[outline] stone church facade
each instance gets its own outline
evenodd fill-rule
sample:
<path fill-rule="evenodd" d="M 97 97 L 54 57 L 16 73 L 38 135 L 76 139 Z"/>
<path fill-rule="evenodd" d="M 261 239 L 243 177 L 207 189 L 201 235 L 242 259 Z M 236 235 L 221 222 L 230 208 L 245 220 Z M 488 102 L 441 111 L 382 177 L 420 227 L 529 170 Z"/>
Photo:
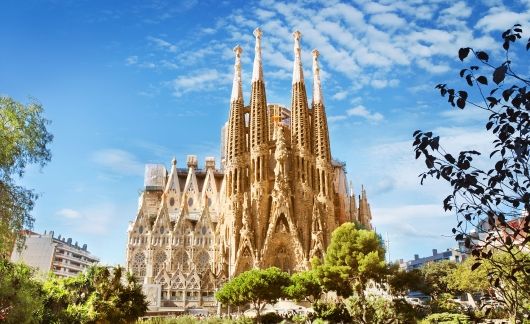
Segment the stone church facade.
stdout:
<path fill-rule="evenodd" d="M 214 292 L 222 282 L 248 269 L 275 266 L 290 272 L 308 269 L 312 257 L 322 258 L 334 229 L 344 222 L 355 221 L 371 229 L 371 213 L 364 188 L 357 200 L 347 181 L 344 164 L 331 158 L 329 135 L 321 84 L 317 50 L 313 51 L 313 90 L 311 106 L 308 102 L 301 61 L 300 32 L 294 32 L 294 59 L 291 109 L 267 102 L 261 55 L 261 31 L 257 29 L 253 32 L 256 38 L 250 100 L 246 106 L 243 97 L 240 60 L 242 48 L 236 45 L 233 86 L 230 103 L 229 118 L 222 132 L 221 166 L 217 166 L 214 158 L 207 157 L 203 168 L 199 168 L 197 156 L 187 156 L 186 168 L 178 168 L 175 158 L 169 171 L 162 165 L 146 165 L 144 189 L 140 196 L 137 216 L 128 228 L 127 267 L 142 283 L 153 307 L 214 307 Z"/>

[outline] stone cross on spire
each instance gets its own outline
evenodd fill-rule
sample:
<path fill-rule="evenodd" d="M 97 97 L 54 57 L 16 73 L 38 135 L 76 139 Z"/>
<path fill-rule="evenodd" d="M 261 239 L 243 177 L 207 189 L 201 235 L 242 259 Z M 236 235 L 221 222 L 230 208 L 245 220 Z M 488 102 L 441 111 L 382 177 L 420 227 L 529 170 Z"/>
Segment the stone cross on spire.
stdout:
<path fill-rule="evenodd" d="M 243 50 L 240 46 L 241 45 L 237 45 L 234 49 L 235 54 L 234 75 L 233 85 L 231 97 L 231 102 L 236 101 L 243 98 L 242 91 L 241 68 L 241 54 Z"/>
<path fill-rule="evenodd" d="M 259 80 L 263 81 L 262 59 L 261 58 L 261 40 L 262 32 L 260 28 L 256 28 L 253 33 L 256 38 L 255 47 L 255 55 L 253 69 L 252 82 L 258 81 Z"/>
<path fill-rule="evenodd" d="M 295 58 L 293 70 L 293 78 L 292 83 L 294 84 L 300 82 L 304 82 L 303 71 L 301 59 L 301 51 L 300 44 L 301 34 L 298 30 L 293 33 L 294 41 L 294 50 Z"/>
<path fill-rule="evenodd" d="M 313 104 L 324 104 L 322 94 L 320 76 L 320 70 L 318 61 L 319 51 L 315 49 L 312 51 L 313 59 Z"/>

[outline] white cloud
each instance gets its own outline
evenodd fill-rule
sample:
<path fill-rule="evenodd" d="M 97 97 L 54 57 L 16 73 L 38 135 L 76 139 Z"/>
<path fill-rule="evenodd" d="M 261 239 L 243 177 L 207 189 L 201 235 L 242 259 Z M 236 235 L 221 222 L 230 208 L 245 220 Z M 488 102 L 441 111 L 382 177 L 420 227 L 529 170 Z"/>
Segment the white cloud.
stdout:
<path fill-rule="evenodd" d="M 136 157 L 132 154 L 126 151 L 119 149 L 103 149 L 93 153 L 92 158 L 93 161 L 111 172 L 123 175 L 135 175 L 142 174 L 144 167 L 144 165 L 138 161 Z"/>
<path fill-rule="evenodd" d="M 373 122 L 378 122 L 383 121 L 384 117 L 381 113 L 377 112 L 372 112 L 362 105 L 359 105 L 346 111 L 347 116 L 357 116 L 362 117 Z"/>
<path fill-rule="evenodd" d="M 440 114 L 441 116 L 449 119 L 453 123 L 462 124 L 466 124 L 470 122 L 477 122 L 481 123 L 488 119 L 489 116 L 489 112 L 472 106 L 468 106 L 464 109 L 460 109 L 455 107 L 451 109 L 446 109 Z"/>
<path fill-rule="evenodd" d="M 413 222 L 419 219 L 434 219 L 444 217 L 445 214 L 443 209 L 441 201 L 439 204 L 421 204 L 399 205 L 390 207 L 374 208 L 373 213 L 378 215 L 377 220 L 378 224 L 388 224 L 401 222 L 406 219 Z"/>
<path fill-rule="evenodd" d="M 125 63 L 126 61 L 126 65 L 134 65 L 138 63 L 138 56 L 134 55 L 135 56 L 130 56 L 126 58 Z"/>
<path fill-rule="evenodd" d="M 219 84 L 225 84 L 230 81 L 230 76 L 221 74 L 217 70 L 213 69 L 203 69 L 205 70 L 195 71 L 190 74 L 186 75 L 182 75 L 172 81 L 171 85 L 172 85 L 174 92 L 173 92 L 175 96 L 179 97 L 186 93 L 206 90 L 210 90 L 214 88 L 219 86 Z"/>
<path fill-rule="evenodd" d="M 369 1 L 371 2 L 367 2 L 364 6 L 365 11 L 368 13 L 374 14 L 377 13 L 384 13 L 389 12 L 395 10 L 391 6 L 383 5 L 376 2 L 375 2 Z"/>
<path fill-rule="evenodd" d="M 384 13 L 382 14 L 373 15 L 370 19 L 370 22 L 377 25 L 385 27 L 395 28 L 403 26 L 407 23 L 404 19 L 393 13 Z"/>
<path fill-rule="evenodd" d="M 530 26 L 530 12 L 528 11 L 521 13 L 506 10 L 506 8 L 502 7 L 494 7 L 489 10 L 489 14 L 488 14 L 479 20 L 476 25 L 476 28 L 489 32 L 492 31 L 503 31 L 514 25 L 514 24 L 519 23 L 525 26 Z"/>
<path fill-rule="evenodd" d="M 343 120 L 347 119 L 347 116 L 343 115 L 336 115 L 334 116 L 328 116 L 327 118 L 328 122 L 334 122 Z"/>
<path fill-rule="evenodd" d="M 466 18 L 470 16 L 472 12 L 471 8 L 467 6 L 466 2 L 461 1 L 454 3 L 452 6 L 445 9 L 441 11 L 441 15 L 451 17 Z"/>
<path fill-rule="evenodd" d="M 435 64 L 431 61 L 427 59 L 419 59 L 417 62 L 419 67 L 420 67 L 431 73 L 435 74 L 439 74 L 447 72 L 450 70 L 450 66 L 446 64 Z"/>
<path fill-rule="evenodd" d="M 79 210 L 75 210 L 66 208 L 60 210 L 55 214 L 66 219 L 61 220 L 66 223 L 69 228 L 78 233 L 100 236 L 104 236 L 113 233 L 113 229 L 110 225 L 112 221 L 120 219 L 121 215 L 120 209 L 114 203 L 101 203 L 103 204 L 98 204 L 80 207 Z"/>
<path fill-rule="evenodd" d="M 177 46 L 167 41 L 160 38 L 149 36 L 148 35 L 147 39 L 158 47 L 162 49 L 168 50 L 169 52 L 173 52 L 173 53 L 177 52 Z"/>
<path fill-rule="evenodd" d="M 387 87 L 395 87 L 399 85 L 399 80 L 397 79 L 386 80 L 378 79 L 373 79 L 371 82 L 371 84 L 374 88 L 379 89 Z"/>
<path fill-rule="evenodd" d="M 214 34 L 216 31 L 216 29 L 212 28 L 203 28 L 201 31 L 205 34 L 209 34 L 207 35 Z"/>
<path fill-rule="evenodd" d="M 332 96 L 333 99 L 338 100 L 342 100 L 346 98 L 348 94 L 348 92 L 346 91 L 340 91 L 336 93 Z"/>
<path fill-rule="evenodd" d="M 76 210 L 68 208 L 64 208 L 57 211 L 56 215 L 57 214 L 59 216 L 71 219 L 79 218 L 82 216 L 80 212 Z"/>

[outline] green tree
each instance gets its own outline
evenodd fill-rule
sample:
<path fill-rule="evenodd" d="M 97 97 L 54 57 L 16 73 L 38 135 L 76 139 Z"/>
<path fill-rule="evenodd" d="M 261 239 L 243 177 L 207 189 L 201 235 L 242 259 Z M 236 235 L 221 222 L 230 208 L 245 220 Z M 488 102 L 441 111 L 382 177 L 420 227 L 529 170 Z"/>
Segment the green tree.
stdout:
<path fill-rule="evenodd" d="M 472 267 L 478 261 L 473 257 L 468 257 L 464 262 L 457 265 L 453 272 L 448 275 L 447 284 L 448 289 L 455 292 L 466 293 L 487 293 L 492 287 L 488 279 L 488 271 L 486 267 L 482 265 L 475 268 Z"/>
<path fill-rule="evenodd" d="M 319 259 L 314 259 L 312 263 L 312 268 L 320 286 L 323 292 L 327 292 L 332 291 L 337 293 L 337 295 L 346 298 L 352 294 L 353 290 L 349 280 L 349 268 L 346 266 L 335 266 L 327 264 L 321 264 Z"/>
<path fill-rule="evenodd" d="M 365 292 L 368 282 L 373 281 L 380 282 L 384 280 L 387 270 L 384 258 L 385 252 L 381 238 L 373 231 L 356 228 L 355 224 L 351 223 L 344 223 L 333 232 L 330 244 L 327 249 L 326 255 L 323 264 L 314 268 L 325 291 L 335 290 L 339 296 L 346 297 L 353 295 L 352 298 L 359 300 L 356 303 L 360 308 L 361 317 L 357 313 L 353 314 L 360 323 L 370 323 L 369 320 L 373 316 L 373 310 L 366 299 Z"/>
<path fill-rule="evenodd" d="M 404 296 L 410 291 L 419 291 L 424 292 L 428 291 L 421 270 L 417 269 L 413 269 L 409 271 L 401 270 L 397 264 L 388 266 L 387 279 L 388 286 L 391 293 L 396 296 Z"/>
<path fill-rule="evenodd" d="M 498 301 L 505 307 L 510 317 L 511 322 L 515 323 L 523 318 L 530 319 L 530 282 L 523 273 L 530 271 L 530 267 L 520 271 L 521 264 L 526 264 L 530 263 L 530 256 L 527 252 L 526 254 L 519 253 L 515 255 L 522 260 L 514 260 L 513 255 L 503 252 L 498 252 L 493 254 L 492 258 L 483 261 L 479 267 L 483 271 L 487 272 L 489 278 L 495 278 L 493 282 L 493 289 L 498 297 Z"/>
<path fill-rule="evenodd" d="M 275 267 L 271 267 L 266 269 L 253 269 L 242 273 L 232 279 L 223 285 L 215 295 L 216 299 L 223 304 L 230 305 L 238 305 L 251 304 L 256 311 L 257 317 L 257 321 L 260 322 L 261 314 L 261 310 L 269 303 L 274 303 L 280 298 L 287 297 L 285 290 L 291 284 L 289 274 Z"/>
<path fill-rule="evenodd" d="M 394 304 L 394 301 L 390 299 L 370 294 L 362 298 L 356 294 L 347 299 L 345 303 L 349 313 L 354 323 L 385 324 L 389 324 L 398 322 L 399 315 Z"/>
<path fill-rule="evenodd" d="M 32 269 L 22 264 L 15 264 L 0 258 L 0 322 L 11 323 L 36 323 L 40 322 L 43 311 L 43 303 L 42 292 L 40 283 L 32 279 L 33 271 Z"/>
<path fill-rule="evenodd" d="M 357 229 L 353 223 L 344 223 L 333 232 L 330 245 L 328 247 L 325 258 L 324 266 L 333 267 L 342 267 L 336 270 L 344 272 L 347 276 L 350 286 L 359 293 L 364 292 L 366 285 L 370 279 L 375 280 L 381 280 L 386 272 L 385 256 L 385 252 L 381 238 L 373 231 Z"/>
<path fill-rule="evenodd" d="M 44 321 L 51 323 L 132 323 L 145 314 L 147 307 L 146 299 L 141 290 L 141 286 L 136 281 L 133 276 L 128 273 L 125 277 L 122 267 L 109 268 L 100 266 L 93 266 L 86 272 L 71 278 L 59 278 L 53 277 L 44 283 L 44 290 L 46 294 Z"/>
<path fill-rule="evenodd" d="M 22 178 L 26 165 L 36 163 L 42 167 L 51 160 L 51 154 L 48 146 L 54 137 L 48 131 L 46 127 L 50 122 L 42 116 L 43 110 L 41 105 L 35 102 L 25 105 L 19 103 L 8 97 L 0 97 L 0 223 L 0 257 L 7 257 L 14 243 L 18 242 L 18 248 L 22 247 L 23 241 L 18 239 L 23 228 L 31 229 L 34 220 L 30 214 L 37 196 L 33 191 L 17 185 L 15 181 L 17 176 Z"/>
<path fill-rule="evenodd" d="M 289 298 L 300 301 L 307 301 L 313 303 L 321 297 L 323 291 L 319 281 L 318 273 L 314 269 L 306 271 L 295 273 L 291 276 L 291 284 L 286 288 L 286 292 Z"/>
<path fill-rule="evenodd" d="M 435 300 L 443 294 L 452 294 L 453 292 L 449 287 L 449 278 L 457 268 L 457 264 L 453 262 L 446 260 L 436 262 L 430 262 L 424 265 L 420 270 L 423 278 L 424 284 L 424 288 L 422 291 L 427 294 L 428 294 Z"/>

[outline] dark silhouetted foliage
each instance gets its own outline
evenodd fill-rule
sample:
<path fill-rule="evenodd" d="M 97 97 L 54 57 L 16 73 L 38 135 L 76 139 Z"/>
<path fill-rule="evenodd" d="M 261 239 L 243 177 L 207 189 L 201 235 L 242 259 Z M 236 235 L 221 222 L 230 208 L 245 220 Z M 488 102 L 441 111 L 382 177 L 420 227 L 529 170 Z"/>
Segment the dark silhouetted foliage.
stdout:
<path fill-rule="evenodd" d="M 456 240 L 462 241 L 477 260 L 476 269 L 482 261 L 488 261 L 496 271 L 490 271 L 489 275 L 495 287 L 502 289 L 499 284 L 499 278 L 510 279 L 512 284 L 523 290 L 523 284 L 530 281 L 530 264 L 527 258 L 521 257 L 530 244 L 530 230 L 530 164 L 530 79 L 514 70 L 528 71 L 528 59 L 524 50 L 514 51 L 514 47 L 522 36 L 522 27 L 518 24 L 502 33 L 502 52 L 501 61 L 496 61 L 485 52 L 470 48 L 461 48 L 458 53 L 459 60 L 463 61 L 469 58 L 472 64 L 461 70 L 459 75 L 474 91 L 470 94 L 465 90 L 458 90 L 451 88 L 446 84 L 438 84 L 436 87 L 452 106 L 462 109 L 481 109 L 489 113 L 489 118 L 484 121 L 485 135 L 493 138 L 491 152 L 479 152 L 475 150 L 462 151 L 455 155 L 446 151 L 440 143 L 440 138 L 432 133 L 419 130 L 414 132 L 414 148 L 417 158 L 423 157 L 428 170 L 420 175 L 421 183 L 428 177 L 442 179 L 450 184 L 453 190 L 443 201 L 444 210 L 453 210 L 457 215 L 457 225 L 452 230 Z M 500 251 L 510 258 L 515 266 L 511 268 L 503 268 L 493 256 L 495 251 Z M 490 158 L 491 169 L 487 170 L 479 167 L 475 160 L 484 155 L 483 159 Z M 521 319 L 521 308 L 513 315 Z M 515 63 L 511 61 L 513 55 L 518 55 Z M 530 47 L 530 39 L 526 45 L 526 52 Z M 467 232 L 474 227 L 478 232 Z"/>

